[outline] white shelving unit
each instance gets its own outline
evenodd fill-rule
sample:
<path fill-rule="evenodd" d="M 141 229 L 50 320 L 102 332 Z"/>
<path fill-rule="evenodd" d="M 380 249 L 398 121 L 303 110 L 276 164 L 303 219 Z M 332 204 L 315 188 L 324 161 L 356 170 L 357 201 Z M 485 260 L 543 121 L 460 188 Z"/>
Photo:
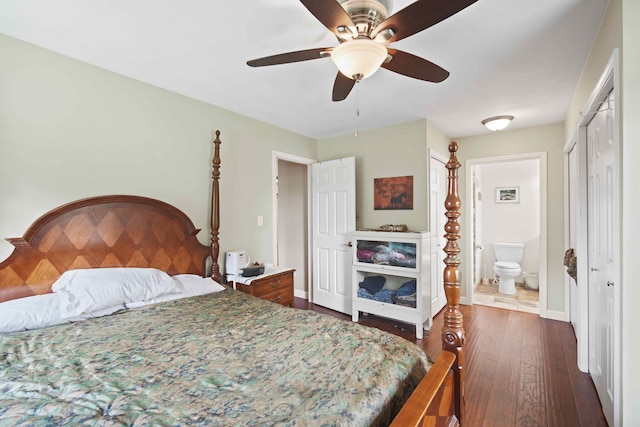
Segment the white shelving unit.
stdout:
<path fill-rule="evenodd" d="M 429 232 L 399 232 L 355 231 L 353 235 L 354 244 L 353 253 L 352 320 L 357 323 L 360 312 L 378 315 L 416 325 L 416 338 L 423 339 L 423 330 L 428 330 L 432 327 L 430 272 L 432 246 L 437 244 Z M 397 290 L 401 286 L 412 279 L 416 280 L 416 296 L 415 307 L 391 302 L 385 302 L 358 296 L 360 285 L 367 276 L 383 276 L 385 280 L 383 289 Z"/>

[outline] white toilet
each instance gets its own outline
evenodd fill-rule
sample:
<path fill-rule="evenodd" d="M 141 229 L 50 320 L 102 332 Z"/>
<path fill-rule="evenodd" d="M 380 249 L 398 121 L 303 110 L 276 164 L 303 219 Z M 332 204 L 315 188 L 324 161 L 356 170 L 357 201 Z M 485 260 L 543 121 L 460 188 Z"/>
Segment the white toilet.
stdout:
<path fill-rule="evenodd" d="M 522 271 L 519 263 L 522 259 L 524 247 L 523 243 L 501 243 L 495 242 L 494 248 L 496 259 L 494 266 L 494 272 L 499 281 L 499 287 L 498 291 L 503 294 L 507 294 L 511 295 L 516 293 L 515 283 L 515 279 Z"/>

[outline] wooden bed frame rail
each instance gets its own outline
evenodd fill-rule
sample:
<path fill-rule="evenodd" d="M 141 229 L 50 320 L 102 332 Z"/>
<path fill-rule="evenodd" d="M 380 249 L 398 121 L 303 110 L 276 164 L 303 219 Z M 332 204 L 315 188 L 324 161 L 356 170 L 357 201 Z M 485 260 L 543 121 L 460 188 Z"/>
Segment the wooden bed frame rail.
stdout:
<path fill-rule="evenodd" d="M 461 203 L 458 191 L 458 170 L 461 166 L 456 155 L 459 145 L 453 140 L 449 145 L 450 158 L 446 166 L 448 170 L 448 193 L 445 202 L 447 221 L 445 225 L 445 237 L 447 241 L 444 251 L 447 255 L 444 261 L 446 265 L 443 276 L 447 302 L 442 333 L 443 351 L 427 374 L 410 397 L 392 423 L 392 427 L 433 426 L 454 426 L 463 424 L 465 405 L 464 401 L 465 367 L 464 347 L 465 337 L 462 314 L 459 307 L 461 285 L 460 262 L 458 255 L 460 251 L 457 241 L 460 237 L 460 226 L 459 222 Z"/>

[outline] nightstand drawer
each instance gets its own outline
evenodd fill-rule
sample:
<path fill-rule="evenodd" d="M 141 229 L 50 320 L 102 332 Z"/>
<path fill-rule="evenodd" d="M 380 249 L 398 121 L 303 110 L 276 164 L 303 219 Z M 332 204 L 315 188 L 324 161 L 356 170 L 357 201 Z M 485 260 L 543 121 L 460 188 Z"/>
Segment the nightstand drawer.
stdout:
<path fill-rule="evenodd" d="M 236 282 L 235 287 L 241 291 L 265 300 L 292 307 L 294 306 L 293 277 L 294 270 L 287 270 L 287 271 L 259 276 L 251 280 L 250 284 L 245 284 Z"/>
<path fill-rule="evenodd" d="M 283 289 L 275 292 L 266 294 L 259 295 L 260 298 L 266 300 L 277 303 L 283 305 L 293 306 L 293 293 L 291 289 Z"/>
<path fill-rule="evenodd" d="M 262 279 L 253 281 L 251 286 L 256 286 L 256 291 L 259 297 L 261 296 L 280 291 L 284 290 L 293 289 L 293 277 L 292 272 L 288 272 L 277 275 L 266 277 Z"/>

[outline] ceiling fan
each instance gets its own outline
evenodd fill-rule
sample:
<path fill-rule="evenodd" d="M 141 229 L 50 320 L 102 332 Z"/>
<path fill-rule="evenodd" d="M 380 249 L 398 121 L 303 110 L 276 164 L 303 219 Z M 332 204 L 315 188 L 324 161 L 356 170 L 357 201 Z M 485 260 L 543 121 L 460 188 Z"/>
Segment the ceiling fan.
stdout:
<path fill-rule="evenodd" d="M 387 47 L 390 43 L 395 42 L 415 34 L 440 22 L 471 5 L 478 0 L 418 0 L 388 18 L 387 11 L 389 0 L 301 0 L 302 4 L 325 26 L 336 36 L 340 44 L 334 47 L 308 49 L 269 56 L 248 61 L 248 66 L 257 67 L 289 63 L 331 57 L 339 70 L 334 83 L 332 101 L 342 101 L 349 95 L 355 83 L 371 75 L 380 67 L 416 79 L 438 83 L 449 77 L 449 72 L 432 62 L 403 51 Z"/>

